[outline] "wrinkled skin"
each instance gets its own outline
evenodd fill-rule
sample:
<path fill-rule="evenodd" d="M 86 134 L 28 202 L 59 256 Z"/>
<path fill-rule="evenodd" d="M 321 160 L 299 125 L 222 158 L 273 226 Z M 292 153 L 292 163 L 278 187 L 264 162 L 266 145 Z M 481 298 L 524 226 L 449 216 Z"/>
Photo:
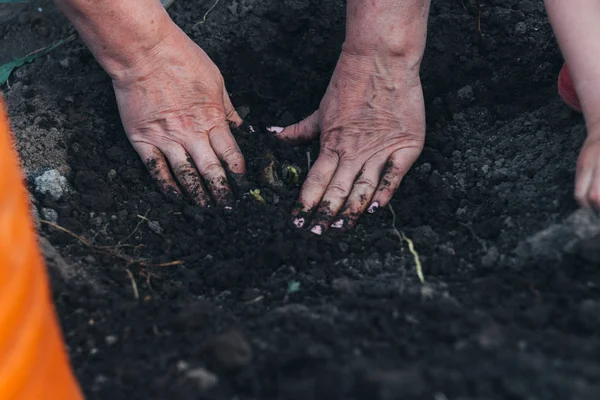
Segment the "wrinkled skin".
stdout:
<path fill-rule="evenodd" d="M 182 191 L 198 205 L 216 204 L 220 206 L 231 206 L 234 197 L 225 171 L 237 177 L 246 172 L 245 161 L 231 133 L 229 125 L 238 126 L 242 124 L 242 120 L 236 112 L 228 96 L 221 73 L 205 52 L 177 28 L 172 35 L 163 40 L 154 52 L 149 64 L 138 70 L 132 69 L 121 79 L 112 80 L 123 125 L 131 143 L 165 194 L 179 195 Z"/>
<path fill-rule="evenodd" d="M 320 235 L 330 228 L 346 230 L 355 226 L 359 217 L 367 210 L 372 214 L 379 207 L 387 205 L 407 172 L 422 151 L 425 137 L 425 117 L 423 95 L 417 68 L 409 68 L 397 57 L 376 55 L 368 56 L 342 52 L 326 93 L 317 111 L 303 121 L 283 129 L 275 127 L 270 129 L 281 140 L 295 145 L 320 137 L 320 154 L 309 172 L 301 190 L 298 207 L 292 211 L 294 224 L 299 228 L 307 227 L 315 234 Z"/>

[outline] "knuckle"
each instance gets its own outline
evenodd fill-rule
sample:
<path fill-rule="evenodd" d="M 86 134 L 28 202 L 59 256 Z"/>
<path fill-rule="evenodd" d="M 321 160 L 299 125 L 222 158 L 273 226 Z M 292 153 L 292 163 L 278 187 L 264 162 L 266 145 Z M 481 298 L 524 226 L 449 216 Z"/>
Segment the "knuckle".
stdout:
<path fill-rule="evenodd" d="M 355 182 L 355 186 L 361 188 L 363 188 L 372 190 L 376 188 L 378 186 L 375 182 L 368 178 L 363 177 L 359 177 Z"/>
<path fill-rule="evenodd" d="M 333 196 L 338 197 L 347 197 L 349 193 L 349 190 L 346 185 L 345 186 L 342 182 L 336 181 L 334 181 L 329 184 L 327 191 Z"/>
<path fill-rule="evenodd" d="M 324 175 L 320 173 L 309 173 L 305 181 L 305 185 L 311 187 L 322 187 L 326 185 L 327 183 Z"/>
<path fill-rule="evenodd" d="M 237 164 L 242 163 L 244 162 L 244 158 L 241 152 L 238 147 L 231 146 L 224 150 L 222 157 L 225 160 L 230 164 Z"/>
<path fill-rule="evenodd" d="M 216 161 L 209 161 L 202 165 L 201 167 L 201 171 L 205 174 L 209 176 L 212 176 L 221 175 L 222 167 L 220 163 Z"/>

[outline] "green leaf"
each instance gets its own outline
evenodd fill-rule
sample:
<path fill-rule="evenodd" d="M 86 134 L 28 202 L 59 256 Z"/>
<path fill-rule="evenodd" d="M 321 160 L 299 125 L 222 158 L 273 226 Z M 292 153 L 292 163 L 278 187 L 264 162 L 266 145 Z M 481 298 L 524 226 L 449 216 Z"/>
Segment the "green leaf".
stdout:
<path fill-rule="evenodd" d="M 29 54 L 23 57 L 9 62 L 0 66 L 0 85 L 5 84 L 10 76 L 14 69 L 22 66 L 27 63 L 31 62 L 37 58 L 43 56 L 62 44 L 71 40 L 75 37 L 71 35 L 69 38 L 63 39 L 49 46 Z M 0 2 L 6 1 L 8 0 L 0 0 Z"/>

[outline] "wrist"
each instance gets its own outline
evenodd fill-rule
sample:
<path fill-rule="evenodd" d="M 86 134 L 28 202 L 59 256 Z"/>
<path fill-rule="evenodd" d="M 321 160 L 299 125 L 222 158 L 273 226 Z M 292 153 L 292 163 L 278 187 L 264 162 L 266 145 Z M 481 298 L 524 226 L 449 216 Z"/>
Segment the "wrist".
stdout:
<path fill-rule="evenodd" d="M 343 47 L 344 52 L 361 56 L 382 57 L 393 60 L 408 67 L 418 70 L 422 59 L 425 47 L 429 6 L 430 0 L 406 0 L 402 2 L 395 0 L 383 0 L 376 2 L 368 0 L 348 0 L 346 37 Z"/>
<path fill-rule="evenodd" d="M 58 5 L 73 24 L 96 59 L 106 72 L 114 79 L 120 79 L 130 71 L 150 60 L 163 42 L 175 33 L 178 29 L 166 12 L 159 1 L 146 0 L 139 1 L 106 0 L 90 2 L 86 0 L 56 0 Z"/>

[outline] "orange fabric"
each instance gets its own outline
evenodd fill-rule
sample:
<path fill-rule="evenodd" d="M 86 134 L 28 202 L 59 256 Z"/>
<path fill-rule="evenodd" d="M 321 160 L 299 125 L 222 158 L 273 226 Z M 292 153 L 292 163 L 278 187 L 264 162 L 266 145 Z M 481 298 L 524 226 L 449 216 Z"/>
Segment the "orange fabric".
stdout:
<path fill-rule="evenodd" d="M 582 111 L 580 102 L 567 66 L 568 65 L 564 64 L 559 74 L 558 83 L 558 88 L 559 94 L 565 104 L 573 110 L 579 113 Z"/>
<path fill-rule="evenodd" d="M 82 400 L 83 396 L 72 372 L 51 298 L 48 277 L 38 246 L 29 208 L 29 204 L 16 153 L 13 147 L 8 119 L 4 110 L 4 104 L 0 94 L 0 400 Z"/>

